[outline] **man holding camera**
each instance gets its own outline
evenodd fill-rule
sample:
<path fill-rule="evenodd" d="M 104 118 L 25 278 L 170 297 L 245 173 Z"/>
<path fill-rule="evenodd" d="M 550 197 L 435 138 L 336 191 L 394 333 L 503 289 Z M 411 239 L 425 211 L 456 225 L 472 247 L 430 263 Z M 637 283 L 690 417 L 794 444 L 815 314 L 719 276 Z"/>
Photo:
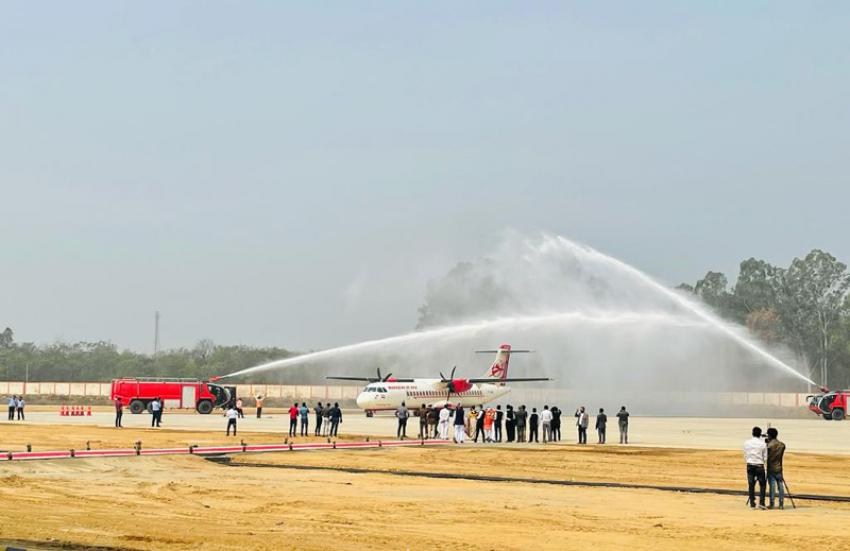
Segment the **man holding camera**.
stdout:
<path fill-rule="evenodd" d="M 785 444 L 778 440 L 778 430 L 770 427 L 767 431 L 767 480 L 769 484 L 769 509 L 773 509 L 775 504 L 775 487 L 778 486 L 779 506 L 780 510 L 784 509 L 784 483 L 782 466 L 785 449 Z"/>
<path fill-rule="evenodd" d="M 767 446 L 765 442 L 762 438 L 762 429 L 757 426 L 752 429 L 752 438 L 745 441 L 743 450 L 747 466 L 747 474 L 749 498 L 748 502 L 751 508 L 755 509 L 755 482 L 758 481 L 760 490 L 759 499 L 759 509 L 765 509 L 765 463 L 767 459 Z"/>

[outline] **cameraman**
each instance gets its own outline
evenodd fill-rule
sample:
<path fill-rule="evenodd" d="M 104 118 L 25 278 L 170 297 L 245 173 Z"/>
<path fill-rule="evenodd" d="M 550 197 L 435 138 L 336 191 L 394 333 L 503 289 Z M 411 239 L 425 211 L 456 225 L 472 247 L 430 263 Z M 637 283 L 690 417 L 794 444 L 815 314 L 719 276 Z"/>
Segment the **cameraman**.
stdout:
<path fill-rule="evenodd" d="M 749 497 L 749 504 L 751 508 L 756 508 L 754 490 L 756 481 L 758 481 L 760 490 L 759 501 L 759 509 L 765 509 L 765 463 L 767 459 L 767 447 L 762 437 L 762 429 L 757 426 L 752 429 L 752 438 L 745 441 L 743 449 L 745 458 L 747 465 L 747 473 Z"/>
<path fill-rule="evenodd" d="M 778 486 L 779 504 L 779 510 L 784 509 L 784 495 L 783 460 L 785 449 L 785 444 L 778 440 L 778 430 L 770 427 L 767 431 L 767 480 L 769 484 L 769 509 L 774 509 L 775 486 Z"/>

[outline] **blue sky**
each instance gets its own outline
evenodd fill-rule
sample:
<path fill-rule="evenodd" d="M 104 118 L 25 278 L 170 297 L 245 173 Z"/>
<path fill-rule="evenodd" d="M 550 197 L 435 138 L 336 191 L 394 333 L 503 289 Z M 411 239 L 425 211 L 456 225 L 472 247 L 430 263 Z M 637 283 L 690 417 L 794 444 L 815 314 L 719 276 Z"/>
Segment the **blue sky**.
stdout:
<path fill-rule="evenodd" d="M 506 228 L 564 234 L 622 258 L 670 284 L 698 279 L 708 268 L 733 274 L 740 259 L 755 255 L 783 265 L 818 246 L 849 262 L 850 6 L 833 2 L 684 3 L 680 2 L 526 3 L 46 2 L 6 2 L 0 11 L 0 324 L 13 326 L 21 340 L 111 340 L 124 348 L 151 349 L 153 310 L 162 310 L 164 346 L 190 346 L 197 340 L 313 348 L 396 334 L 412 328 L 427 284 L 458 261 L 492 251 Z"/>

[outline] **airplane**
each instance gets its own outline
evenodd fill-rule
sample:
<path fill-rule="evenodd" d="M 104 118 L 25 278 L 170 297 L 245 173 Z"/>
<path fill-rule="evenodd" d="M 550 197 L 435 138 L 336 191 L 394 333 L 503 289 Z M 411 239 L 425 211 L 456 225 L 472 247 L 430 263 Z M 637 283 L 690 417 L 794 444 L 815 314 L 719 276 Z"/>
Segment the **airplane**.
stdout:
<path fill-rule="evenodd" d="M 509 344 L 503 344 L 496 350 L 482 350 L 475 353 L 496 353 L 495 361 L 481 378 L 455 378 L 456 365 L 447 378 L 441 371 L 439 379 L 409 378 L 394 378 L 391 373 L 382 377 L 378 367 L 377 377 L 326 377 L 331 380 L 360 381 L 368 383 L 355 400 L 357 404 L 370 418 L 376 411 L 397 409 L 405 401 L 413 410 L 423 404 L 433 407 L 454 407 L 459 403 L 465 407 L 482 405 L 495 400 L 509 393 L 511 389 L 505 383 L 512 382 L 548 381 L 548 378 L 507 378 L 510 354 L 531 352 L 527 350 L 513 350 Z"/>

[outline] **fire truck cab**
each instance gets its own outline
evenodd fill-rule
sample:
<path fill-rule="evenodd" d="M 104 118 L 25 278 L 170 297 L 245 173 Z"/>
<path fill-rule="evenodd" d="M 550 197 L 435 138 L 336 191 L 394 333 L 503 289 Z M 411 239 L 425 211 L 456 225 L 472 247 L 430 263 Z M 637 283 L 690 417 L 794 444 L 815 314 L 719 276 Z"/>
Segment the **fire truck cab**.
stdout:
<path fill-rule="evenodd" d="M 848 405 L 850 401 L 850 390 L 836 391 L 830 391 L 824 388 L 822 394 L 812 395 L 808 397 L 809 409 L 816 414 L 820 415 L 827 420 L 843 420 L 846 416 Z"/>
<path fill-rule="evenodd" d="M 149 408 L 149 404 L 157 397 L 161 398 L 165 408 L 191 408 L 202 414 L 210 414 L 215 407 L 222 407 L 229 403 L 233 394 L 231 388 L 195 379 L 177 378 L 141 378 L 116 379 L 112 381 L 110 397 L 113 402 L 117 399 L 134 414 L 138 414 Z"/>

